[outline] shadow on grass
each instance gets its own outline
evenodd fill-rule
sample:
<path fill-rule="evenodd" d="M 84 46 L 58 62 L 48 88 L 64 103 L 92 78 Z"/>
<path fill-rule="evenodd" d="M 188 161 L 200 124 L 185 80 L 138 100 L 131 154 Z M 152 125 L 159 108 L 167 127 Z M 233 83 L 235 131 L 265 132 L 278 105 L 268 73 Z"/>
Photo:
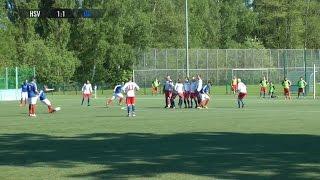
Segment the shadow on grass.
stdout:
<path fill-rule="evenodd" d="M 314 179 L 320 176 L 320 136 L 285 134 L 249 134 L 220 132 L 222 133 L 185 133 L 164 135 L 140 133 L 114 134 L 110 133 L 100 134 L 89 134 L 73 137 L 58 137 L 35 134 L 5 134 L 0 136 L 0 165 L 15 166 L 32 166 L 44 162 L 49 165 L 61 168 L 71 168 L 77 163 L 105 165 L 105 170 L 86 173 L 75 172 L 71 177 L 93 177 L 99 179 L 126 178 L 130 176 L 143 177 L 151 177 L 164 173 L 177 173 L 219 178 L 244 179 L 294 179 L 298 178 L 305 179 Z"/>

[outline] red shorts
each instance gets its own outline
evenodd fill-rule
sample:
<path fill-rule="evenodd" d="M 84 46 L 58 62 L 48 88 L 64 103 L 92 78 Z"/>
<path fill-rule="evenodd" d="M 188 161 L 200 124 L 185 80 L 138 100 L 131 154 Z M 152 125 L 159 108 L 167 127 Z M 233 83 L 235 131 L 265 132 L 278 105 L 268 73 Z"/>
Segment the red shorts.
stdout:
<path fill-rule="evenodd" d="M 240 99 L 240 100 L 244 98 L 247 94 L 245 93 L 239 93 L 238 95 L 238 99 Z"/>
<path fill-rule="evenodd" d="M 91 95 L 92 94 L 83 94 L 83 98 L 89 98 Z"/>
<path fill-rule="evenodd" d="M 129 105 L 134 105 L 135 103 L 135 97 L 127 97 L 126 100 L 126 104 Z"/>
<path fill-rule="evenodd" d="M 166 98 L 170 98 L 171 99 L 173 94 L 172 91 L 165 91 L 165 96 Z"/>
<path fill-rule="evenodd" d="M 298 92 L 301 93 L 305 92 L 304 91 L 304 88 L 298 88 Z"/>
<path fill-rule="evenodd" d="M 265 94 L 266 90 L 266 87 L 261 87 L 260 90 L 260 92 L 264 92 Z"/>
<path fill-rule="evenodd" d="M 190 97 L 192 99 L 196 98 L 197 96 L 198 95 L 194 92 L 191 92 Z"/>
<path fill-rule="evenodd" d="M 235 84 L 236 85 L 232 85 L 231 89 L 232 87 L 232 91 L 236 91 L 237 89 L 237 85 Z"/>
<path fill-rule="evenodd" d="M 190 92 L 184 92 L 184 98 L 189 99 L 190 97 Z"/>
<path fill-rule="evenodd" d="M 284 88 L 284 95 L 289 95 L 290 93 L 289 88 Z"/>
<path fill-rule="evenodd" d="M 183 98 L 182 99 L 184 98 L 184 93 L 178 93 L 179 98 Z"/>

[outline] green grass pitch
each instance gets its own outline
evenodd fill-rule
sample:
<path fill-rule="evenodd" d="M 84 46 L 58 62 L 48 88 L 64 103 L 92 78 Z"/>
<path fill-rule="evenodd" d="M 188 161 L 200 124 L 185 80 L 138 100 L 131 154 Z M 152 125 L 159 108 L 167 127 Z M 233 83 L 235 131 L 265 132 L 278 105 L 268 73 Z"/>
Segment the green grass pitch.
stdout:
<path fill-rule="evenodd" d="M 137 105 L 137 117 L 126 117 L 126 111 L 117 106 L 104 108 L 105 98 L 101 96 L 97 99 L 93 99 L 90 107 L 80 105 L 80 96 L 49 95 L 49 100 L 63 109 L 55 114 L 48 114 L 45 106 L 39 103 L 36 118 L 27 117 L 27 109 L 18 107 L 17 102 L 0 102 L 0 179 L 132 179 L 306 179 L 320 179 L 320 100 L 313 100 L 309 97 L 299 100 L 284 101 L 283 98 L 273 99 L 260 99 L 255 95 L 249 96 L 246 100 L 246 109 L 237 109 L 234 95 L 221 95 L 213 95 L 208 109 L 203 110 L 193 109 L 163 109 L 163 96 L 138 96 Z"/>

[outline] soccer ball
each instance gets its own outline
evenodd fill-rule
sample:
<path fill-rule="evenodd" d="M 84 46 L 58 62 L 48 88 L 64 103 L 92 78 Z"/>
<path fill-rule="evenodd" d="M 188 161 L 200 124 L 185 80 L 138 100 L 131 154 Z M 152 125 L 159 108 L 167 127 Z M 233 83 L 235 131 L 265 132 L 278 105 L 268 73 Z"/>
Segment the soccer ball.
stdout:
<path fill-rule="evenodd" d="M 55 110 L 56 111 L 60 111 L 62 109 L 60 107 L 56 107 Z"/>

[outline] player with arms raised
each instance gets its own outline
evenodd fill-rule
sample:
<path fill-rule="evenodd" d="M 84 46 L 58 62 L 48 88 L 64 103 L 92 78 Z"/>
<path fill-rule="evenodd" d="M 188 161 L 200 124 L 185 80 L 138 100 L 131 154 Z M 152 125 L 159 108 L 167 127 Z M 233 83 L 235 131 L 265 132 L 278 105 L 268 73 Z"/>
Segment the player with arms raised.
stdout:
<path fill-rule="evenodd" d="M 125 84 L 122 88 L 122 89 L 126 94 L 126 101 L 127 107 L 128 117 L 133 116 L 133 117 L 136 116 L 135 111 L 135 91 L 138 91 L 140 89 L 138 85 L 130 79 L 129 82 L 125 83 Z"/>
<path fill-rule="evenodd" d="M 48 113 L 53 113 L 60 110 L 60 107 L 54 108 L 53 108 L 52 104 L 48 98 L 47 99 L 46 92 L 52 91 L 55 89 L 50 89 L 45 85 L 43 89 L 43 91 L 42 89 L 39 93 L 39 98 L 42 103 L 48 107 Z"/>

